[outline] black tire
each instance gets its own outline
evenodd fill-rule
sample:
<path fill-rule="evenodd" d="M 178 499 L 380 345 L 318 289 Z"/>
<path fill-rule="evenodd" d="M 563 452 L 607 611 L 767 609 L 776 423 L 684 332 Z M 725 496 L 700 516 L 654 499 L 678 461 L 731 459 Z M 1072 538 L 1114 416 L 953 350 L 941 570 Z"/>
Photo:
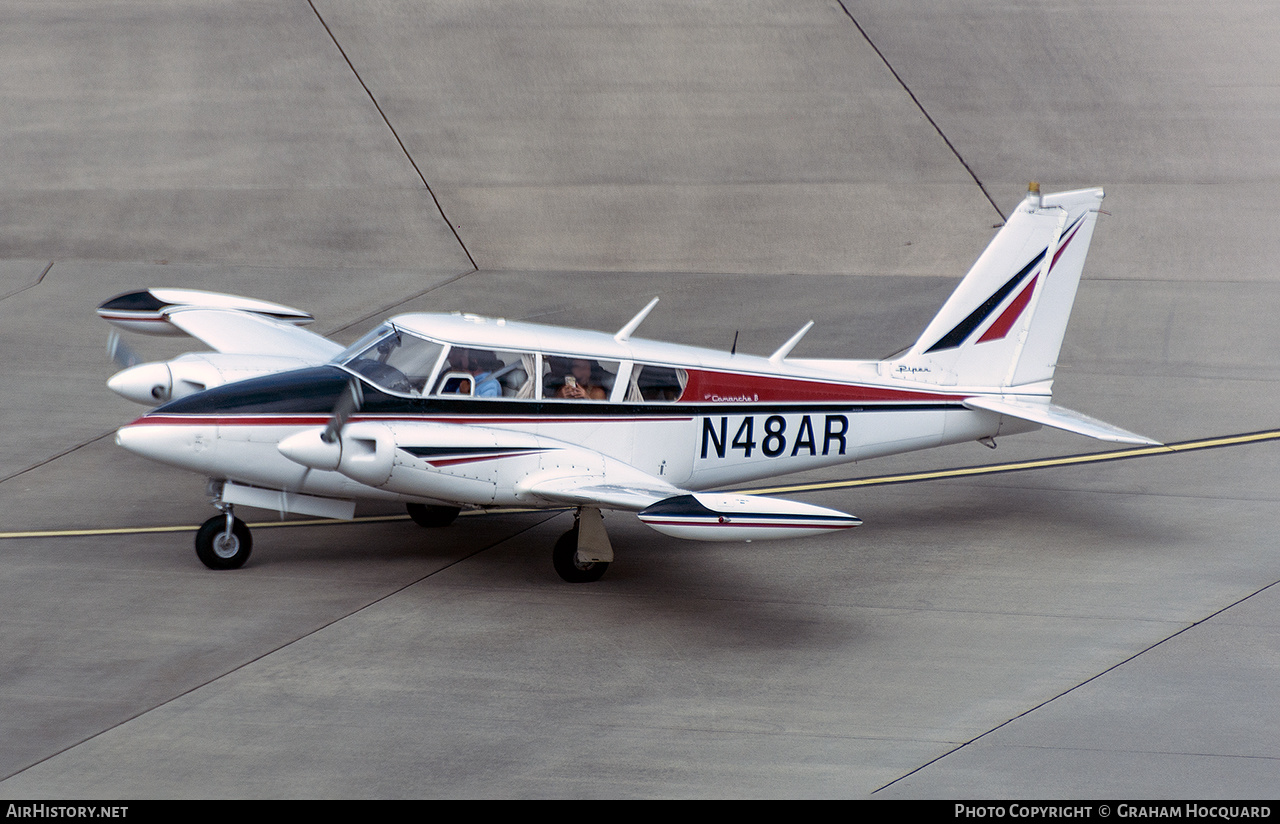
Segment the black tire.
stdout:
<path fill-rule="evenodd" d="M 588 583 L 597 581 L 602 577 L 609 566 L 609 562 L 600 562 L 580 563 L 576 558 L 578 539 L 578 527 L 575 523 L 575 527 L 565 533 L 557 540 L 553 552 L 553 564 L 557 572 L 564 581 L 571 583 Z"/>
<path fill-rule="evenodd" d="M 454 507 L 408 503 L 406 507 L 409 515 L 415 523 L 422 527 L 431 528 L 448 527 L 456 518 L 460 511 L 460 507 Z"/>
<path fill-rule="evenodd" d="M 224 570 L 240 568 L 248 559 L 252 549 L 252 540 L 250 530 L 244 522 L 237 518 L 233 519 L 232 534 L 228 540 L 224 540 L 226 517 L 220 514 L 211 518 L 202 525 L 195 538 L 196 554 L 206 567 L 216 570 Z"/>

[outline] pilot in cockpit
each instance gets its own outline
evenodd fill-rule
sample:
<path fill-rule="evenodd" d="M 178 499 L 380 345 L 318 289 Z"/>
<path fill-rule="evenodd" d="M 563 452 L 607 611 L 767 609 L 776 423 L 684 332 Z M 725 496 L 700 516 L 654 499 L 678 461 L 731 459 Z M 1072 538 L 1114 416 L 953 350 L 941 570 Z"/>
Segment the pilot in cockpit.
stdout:
<path fill-rule="evenodd" d="M 476 384 L 472 394 L 476 397 L 501 397 L 501 387 L 498 381 L 492 377 L 493 372 L 503 365 L 492 354 L 454 346 L 448 353 L 449 372 L 468 372 Z M 466 393 L 467 386 L 446 386 L 444 393 Z"/>

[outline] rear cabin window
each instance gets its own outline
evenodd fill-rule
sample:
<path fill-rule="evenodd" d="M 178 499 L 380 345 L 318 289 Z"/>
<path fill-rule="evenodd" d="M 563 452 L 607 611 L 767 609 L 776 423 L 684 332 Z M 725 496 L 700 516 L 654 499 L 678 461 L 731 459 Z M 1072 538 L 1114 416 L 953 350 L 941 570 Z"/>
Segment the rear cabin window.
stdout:
<path fill-rule="evenodd" d="M 651 402 L 670 403 L 679 400 L 688 382 L 688 374 L 686 370 L 666 366 L 636 363 L 632 369 L 625 399 L 629 403 Z"/>

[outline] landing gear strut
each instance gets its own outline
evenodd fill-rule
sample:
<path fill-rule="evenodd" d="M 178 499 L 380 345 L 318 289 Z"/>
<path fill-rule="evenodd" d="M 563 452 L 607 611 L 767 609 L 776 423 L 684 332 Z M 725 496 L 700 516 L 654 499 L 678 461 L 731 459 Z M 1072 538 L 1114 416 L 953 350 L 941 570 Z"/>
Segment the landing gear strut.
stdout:
<path fill-rule="evenodd" d="M 574 527 L 558 539 L 553 550 L 553 564 L 557 572 L 564 581 L 571 583 L 588 583 L 598 581 L 605 573 L 613 557 L 612 548 L 604 528 L 601 514 L 598 509 L 581 507 L 576 514 Z"/>
<path fill-rule="evenodd" d="M 195 540 L 196 554 L 206 567 L 216 570 L 236 569 L 242 566 L 250 556 L 252 545 L 251 531 L 243 521 L 235 517 L 230 504 L 219 504 L 222 513 L 207 520 L 198 531 Z"/>

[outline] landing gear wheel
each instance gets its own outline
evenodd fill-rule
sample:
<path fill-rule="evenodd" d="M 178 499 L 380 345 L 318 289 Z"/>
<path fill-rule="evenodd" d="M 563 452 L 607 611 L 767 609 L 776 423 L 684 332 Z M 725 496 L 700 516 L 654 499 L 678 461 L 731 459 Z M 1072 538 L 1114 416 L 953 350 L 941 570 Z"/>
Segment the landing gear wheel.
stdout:
<path fill-rule="evenodd" d="M 414 522 L 420 526 L 430 528 L 435 528 L 449 526 L 456 518 L 460 511 L 459 507 L 428 505 L 410 503 L 406 505 L 408 513 Z"/>
<path fill-rule="evenodd" d="M 573 528 L 564 534 L 557 540 L 553 552 L 553 564 L 557 572 L 564 581 L 571 583 L 588 583 L 597 581 L 602 577 L 609 566 L 609 562 L 581 562 L 577 560 L 578 527 L 576 523 Z"/>
<path fill-rule="evenodd" d="M 245 523 L 238 518 L 234 518 L 230 536 L 226 532 L 226 515 L 220 514 L 211 518 L 202 525 L 195 539 L 196 554 L 206 567 L 216 570 L 236 569 L 242 566 L 250 556 L 252 545 L 250 530 Z"/>

